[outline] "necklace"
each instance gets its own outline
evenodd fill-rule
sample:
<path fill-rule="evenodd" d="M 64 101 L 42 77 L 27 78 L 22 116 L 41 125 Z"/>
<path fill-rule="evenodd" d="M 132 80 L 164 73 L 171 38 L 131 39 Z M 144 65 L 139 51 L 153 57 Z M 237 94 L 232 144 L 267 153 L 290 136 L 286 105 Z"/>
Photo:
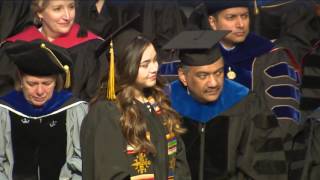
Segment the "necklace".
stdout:
<path fill-rule="evenodd" d="M 145 104 L 149 111 L 152 112 L 152 108 L 151 105 L 146 97 L 143 96 L 142 99 L 143 104 Z"/>
<path fill-rule="evenodd" d="M 147 98 L 144 96 L 137 99 L 144 104 L 145 106 L 146 104 L 146 106 L 150 112 L 154 111 L 156 114 L 160 114 L 161 112 L 160 108 L 158 104 L 152 96 L 150 96 Z"/>

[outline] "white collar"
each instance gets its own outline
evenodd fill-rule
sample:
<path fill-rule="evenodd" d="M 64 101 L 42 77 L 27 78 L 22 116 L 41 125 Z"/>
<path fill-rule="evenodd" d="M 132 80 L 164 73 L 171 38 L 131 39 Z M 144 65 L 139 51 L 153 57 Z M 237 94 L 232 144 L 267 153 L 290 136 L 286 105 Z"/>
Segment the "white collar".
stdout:
<path fill-rule="evenodd" d="M 219 42 L 223 49 L 227 51 L 230 51 L 232 50 L 237 46 L 233 46 L 229 48 L 225 47 L 223 43 Z"/>

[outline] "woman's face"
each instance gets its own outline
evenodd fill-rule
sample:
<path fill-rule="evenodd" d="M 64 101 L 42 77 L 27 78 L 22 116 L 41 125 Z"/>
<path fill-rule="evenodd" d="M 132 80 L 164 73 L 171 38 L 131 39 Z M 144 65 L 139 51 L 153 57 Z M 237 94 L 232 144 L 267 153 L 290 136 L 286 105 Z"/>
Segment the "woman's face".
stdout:
<path fill-rule="evenodd" d="M 42 23 L 42 32 L 49 40 L 53 40 L 58 37 L 63 35 L 69 32 L 74 22 L 75 14 L 75 1 L 73 0 L 49 0 L 47 7 L 42 11 L 38 13 L 37 14 L 39 18 Z"/>
<path fill-rule="evenodd" d="M 46 103 L 49 99 L 51 99 L 55 88 L 56 82 L 56 76 L 40 76 L 42 77 L 37 76 L 33 76 L 25 74 L 23 74 L 21 80 L 21 85 L 22 91 L 26 100 L 31 104 L 36 107 L 40 107 Z"/>
<path fill-rule="evenodd" d="M 141 89 L 154 86 L 156 83 L 158 69 L 157 54 L 153 45 L 151 43 L 145 50 L 143 53 L 140 63 L 139 68 L 138 75 L 136 80 L 136 84 L 139 89 Z"/>

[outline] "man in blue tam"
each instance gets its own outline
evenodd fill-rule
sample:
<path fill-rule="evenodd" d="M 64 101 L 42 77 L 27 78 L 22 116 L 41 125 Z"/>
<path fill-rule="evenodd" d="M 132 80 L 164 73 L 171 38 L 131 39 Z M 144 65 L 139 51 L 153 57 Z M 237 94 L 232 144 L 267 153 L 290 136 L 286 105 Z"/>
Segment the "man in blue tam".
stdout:
<path fill-rule="evenodd" d="M 250 92 L 248 88 L 236 82 L 230 80 L 224 77 L 224 61 L 222 57 L 218 43 L 229 32 L 223 31 L 186 31 L 181 33 L 163 47 L 169 50 L 175 49 L 180 50 L 180 56 L 181 62 L 178 72 L 179 80 L 173 81 L 169 88 L 172 107 L 183 117 L 183 125 L 188 131 L 182 136 L 186 146 L 187 157 L 192 175 L 192 179 L 204 180 L 211 179 L 257 179 L 261 180 L 274 179 L 287 179 L 287 165 L 283 149 L 282 142 L 283 134 L 280 129 L 278 122 L 269 109 L 264 106 L 254 93 Z"/>

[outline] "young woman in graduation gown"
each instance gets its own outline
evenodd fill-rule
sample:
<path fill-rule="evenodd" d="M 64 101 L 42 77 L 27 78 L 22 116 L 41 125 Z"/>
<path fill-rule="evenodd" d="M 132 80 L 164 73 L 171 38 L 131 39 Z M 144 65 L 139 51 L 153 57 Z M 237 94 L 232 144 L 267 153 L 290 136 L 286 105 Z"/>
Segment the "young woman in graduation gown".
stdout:
<path fill-rule="evenodd" d="M 36 39 L 40 39 L 48 41 L 56 45 L 67 49 L 71 54 L 73 62 L 71 69 L 73 80 L 71 88 L 74 95 L 75 96 L 85 100 L 91 99 L 96 92 L 98 86 L 100 71 L 106 70 L 106 61 L 104 56 L 96 57 L 96 47 L 104 41 L 94 34 L 81 28 L 78 24 L 74 23 L 75 15 L 75 0 L 32 0 L 31 9 L 34 17 L 35 25 L 28 27 L 22 32 L 5 40 L 2 44 L 2 48 L 9 44 L 18 41 L 25 41 L 29 42 Z M 13 67 L 14 66 L 0 51 L 0 64 L 1 62 L 0 71 L 1 71 L 0 78 L 0 93 L 2 95 L 13 87 L 13 77 L 15 77 Z"/>
<path fill-rule="evenodd" d="M 43 41 L 36 40 L 29 43 L 23 42 L 17 42 L 6 49 L 7 56 L 17 65 L 19 72 L 19 79 L 16 83 L 17 90 L 13 90 L 4 96 L 0 97 L 0 180 L 37 180 L 41 179 L 50 180 L 66 179 L 81 180 L 81 173 L 82 165 L 80 147 L 80 127 L 83 119 L 87 112 L 87 103 L 74 98 L 69 91 L 63 90 L 63 80 L 65 76 L 65 87 L 69 86 L 69 73 L 67 67 L 71 65 L 71 60 L 67 52 L 62 49 Z"/>
<path fill-rule="evenodd" d="M 171 109 L 167 98 L 162 90 L 157 77 L 158 65 L 156 52 L 152 43 L 135 30 L 127 30 L 114 38 L 116 84 L 116 93 L 112 94 L 112 76 L 109 74 L 108 94 L 107 98 L 115 100 L 99 100 L 93 103 L 81 129 L 81 143 L 83 159 L 83 178 L 86 180 L 96 180 L 111 179 L 115 180 L 130 179 L 155 179 L 159 180 L 172 179 L 180 179 L 186 180 L 190 179 L 189 170 L 185 155 L 184 145 L 179 136 L 184 130 L 180 126 L 180 120 L 178 115 Z M 112 72 L 112 66 L 113 62 L 111 60 L 110 65 L 110 72 Z"/>

